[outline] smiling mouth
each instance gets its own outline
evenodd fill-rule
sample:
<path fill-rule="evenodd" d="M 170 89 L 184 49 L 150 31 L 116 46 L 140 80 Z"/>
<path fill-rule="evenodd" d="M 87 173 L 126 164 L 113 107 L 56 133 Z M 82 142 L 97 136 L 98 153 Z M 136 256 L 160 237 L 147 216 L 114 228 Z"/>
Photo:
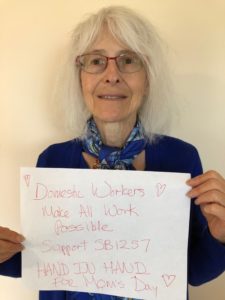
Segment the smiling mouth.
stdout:
<path fill-rule="evenodd" d="M 108 100 L 112 100 L 125 99 L 128 97 L 124 95 L 98 95 L 98 98 Z"/>

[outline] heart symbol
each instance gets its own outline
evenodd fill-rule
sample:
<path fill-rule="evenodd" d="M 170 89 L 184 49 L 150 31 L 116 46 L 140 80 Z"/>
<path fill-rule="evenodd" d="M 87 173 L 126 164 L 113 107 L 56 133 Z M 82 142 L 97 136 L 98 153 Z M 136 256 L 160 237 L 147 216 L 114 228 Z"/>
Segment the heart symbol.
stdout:
<path fill-rule="evenodd" d="M 176 277 L 176 275 L 173 275 L 163 274 L 162 277 L 166 286 L 167 287 L 168 287 L 172 284 Z"/>
<path fill-rule="evenodd" d="M 157 191 L 157 197 L 160 197 L 163 193 L 166 187 L 166 184 L 157 183 L 156 187 Z"/>

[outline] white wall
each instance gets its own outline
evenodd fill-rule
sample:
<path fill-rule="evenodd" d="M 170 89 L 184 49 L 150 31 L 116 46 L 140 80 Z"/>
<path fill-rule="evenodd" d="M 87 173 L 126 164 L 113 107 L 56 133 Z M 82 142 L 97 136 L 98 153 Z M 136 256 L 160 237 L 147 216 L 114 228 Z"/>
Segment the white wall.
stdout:
<path fill-rule="evenodd" d="M 127 5 L 146 15 L 156 26 L 171 49 L 170 58 L 173 65 L 176 93 L 175 99 L 180 111 L 180 121 L 173 126 L 171 134 L 186 140 L 196 145 L 201 155 L 203 164 L 205 169 L 217 168 L 225 177 L 225 140 L 224 136 L 225 124 L 225 92 L 224 88 L 225 84 L 224 74 L 225 66 L 225 0 L 191 0 L 187 1 L 173 0 L 89 0 L 82 1 L 67 0 L 19 0 L 0 0 L 0 137 L 0 178 L 1 186 L 0 215 L 1 225 L 20 231 L 19 204 L 19 166 L 34 166 L 39 152 L 50 143 L 61 141 L 69 138 L 54 126 L 52 120 L 52 110 L 49 101 L 55 72 L 60 54 L 64 51 L 71 30 L 84 13 L 92 11 L 109 4 L 118 4 Z M 28 300 L 37 299 L 37 294 L 22 287 L 20 279 L 4 278 L 0 277 L 0 298 L 5 300 L 18 299 Z M 225 274 L 211 283 L 200 287 L 191 289 L 191 300 L 225 300 Z"/>

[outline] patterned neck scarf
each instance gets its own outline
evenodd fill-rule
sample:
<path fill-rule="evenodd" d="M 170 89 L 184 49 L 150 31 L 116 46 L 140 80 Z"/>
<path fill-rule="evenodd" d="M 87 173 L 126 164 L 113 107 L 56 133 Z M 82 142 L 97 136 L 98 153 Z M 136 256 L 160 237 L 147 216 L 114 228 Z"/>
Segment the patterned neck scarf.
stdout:
<path fill-rule="evenodd" d="M 137 121 L 128 138 L 123 148 L 113 147 L 108 146 L 103 144 L 97 127 L 93 118 L 90 118 L 87 122 L 87 130 L 85 138 L 83 140 L 83 148 L 85 152 L 93 156 L 97 159 L 96 168 L 101 169 L 110 169 L 129 170 L 134 169 L 132 163 L 136 156 L 144 150 L 146 143 L 146 141 L 144 133 L 144 129 L 140 121 Z"/>

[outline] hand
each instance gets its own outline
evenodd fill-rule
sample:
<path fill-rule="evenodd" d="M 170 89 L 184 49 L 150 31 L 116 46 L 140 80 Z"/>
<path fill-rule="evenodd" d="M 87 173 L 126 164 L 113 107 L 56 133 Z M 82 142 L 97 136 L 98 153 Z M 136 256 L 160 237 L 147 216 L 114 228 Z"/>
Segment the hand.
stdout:
<path fill-rule="evenodd" d="M 192 198 L 196 198 L 195 203 L 196 205 L 200 205 L 201 210 L 207 221 L 209 229 L 213 237 L 220 241 L 220 242 L 225 243 L 225 179 L 219 174 L 215 171 L 209 171 L 201 175 L 191 179 L 187 181 L 187 184 L 193 188 L 189 191 L 187 195 Z"/>
<path fill-rule="evenodd" d="M 25 247 L 21 244 L 25 239 L 23 236 L 18 233 L 7 228 L 3 227 L 0 226 L 0 263 L 1 263 L 7 260 L 13 256 L 18 252 L 22 251 L 24 248 Z"/>

